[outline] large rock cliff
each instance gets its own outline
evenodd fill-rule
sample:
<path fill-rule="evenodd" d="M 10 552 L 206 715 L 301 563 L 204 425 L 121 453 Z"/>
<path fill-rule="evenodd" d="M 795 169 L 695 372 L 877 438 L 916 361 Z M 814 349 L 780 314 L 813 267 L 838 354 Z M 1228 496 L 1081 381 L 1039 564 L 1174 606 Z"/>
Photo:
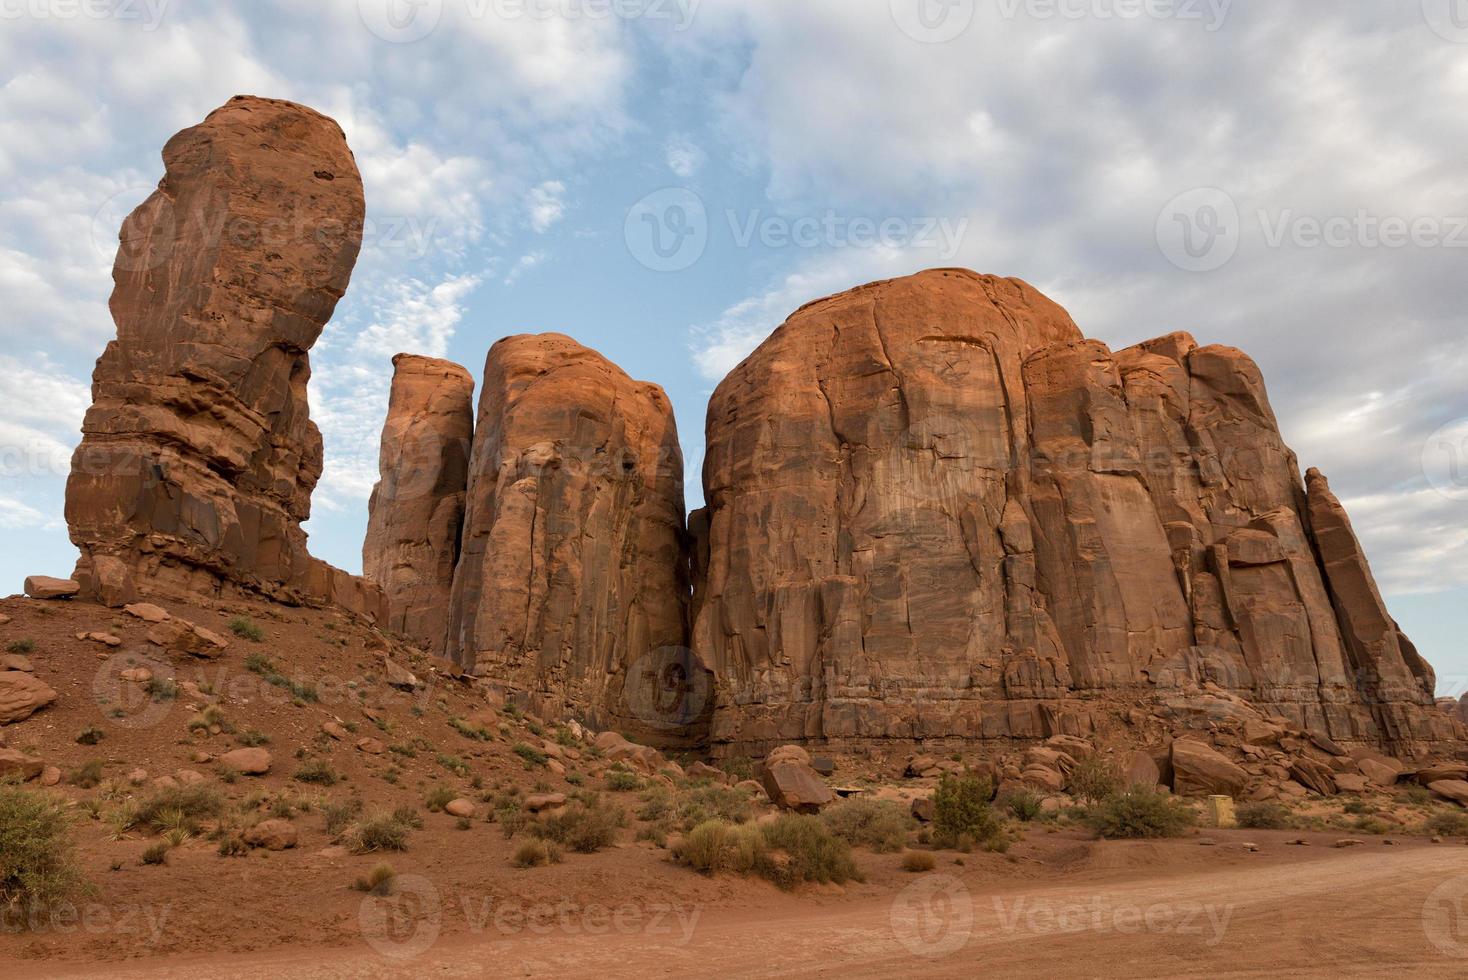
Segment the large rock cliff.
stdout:
<path fill-rule="evenodd" d="M 716 752 L 748 752 L 793 739 L 849 745 L 892 739 L 1023 738 L 1088 732 L 1142 701 L 1185 712 L 1191 695 L 1226 694 L 1338 739 L 1398 745 L 1450 735 L 1444 714 L 1432 711 L 1432 675 L 1386 614 L 1344 512 L 1314 474 L 1308 496 L 1293 455 L 1282 442 L 1257 366 L 1240 352 L 1175 334 L 1116 353 L 1082 335 L 1065 312 L 1023 282 L 954 270 L 937 270 L 853 290 L 800 309 L 719 385 L 709 405 L 704 479 L 707 508 L 691 517 L 695 582 L 693 646 L 719 679 L 712 735 Z"/>
<path fill-rule="evenodd" d="M 308 414 L 309 351 L 346 288 L 359 249 L 364 209 L 361 179 L 341 130 L 334 121 L 308 108 L 277 100 L 237 96 L 200 123 L 175 135 L 164 148 L 165 174 L 156 191 L 123 222 L 110 306 L 118 331 L 95 366 L 93 396 L 67 486 L 66 515 L 73 541 L 82 552 L 76 575 L 88 591 L 111 603 L 126 601 L 136 591 L 214 592 L 237 586 L 288 601 L 331 601 L 367 613 L 380 612 L 380 592 L 359 580 L 309 557 L 302 529 L 322 466 L 322 438 Z"/>
<path fill-rule="evenodd" d="M 388 608 L 387 626 L 433 652 L 443 654 L 448 626 L 448 598 L 458 557 L 473 430 L 473 378 L 466 369 L 449 361 L 408 354 L 393 357 L 394 373 L 387 417 L 381 436 L 378 483 L 373 489 L 363 550 L 363 575 L 383 588 Z"/>
<path fill-rule="evenodd" d="M 510 336 L 494 344 L 487 357 L 476 423 L 460 557 L 453 585 L 447 652 L 464 668 L 493 679 L 550 716 L 565 714 L 660 745 L 697 744 L 706 731 L 710 681 L 686 649 L 688 585 L 683 547 L 684 517 L 682 463 L 670 401 L 658 386 L 634 381 L 603 357 L 560 334 Z"/>

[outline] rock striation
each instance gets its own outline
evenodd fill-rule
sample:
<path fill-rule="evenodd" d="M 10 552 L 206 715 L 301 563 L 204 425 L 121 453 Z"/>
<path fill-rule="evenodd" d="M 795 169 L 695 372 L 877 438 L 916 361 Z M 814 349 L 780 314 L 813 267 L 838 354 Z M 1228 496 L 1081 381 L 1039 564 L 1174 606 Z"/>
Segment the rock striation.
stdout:
<path fill-rule="evenodd" d="M 695 585 L 693 646 L 718 678 L 712 734 L 714 752 L 752 755 L 788 741 L 850 746 L 887 740 L 1021 738 L 1087 734 L 1144 699 L 1205 724 L 1266 712 L 1339 740 L 1411 749 L 1417 741 L 1452 737 L 1453 724 L 1432 706 L 1432 674 L 1387 615 L 1345 514 L 1317 473 L 1303 485 L 1294 455 L 1283 443 L 1257 366 L 1242 352 L 1173 334 L 1117 352 L 1083 335 L 1064 311 L 1024 282 L 955 270 L 936 270 L 852 290 L 801 308 L 718 386 L 709 405 L 704 470 L 706 509 L 690 517 Z"/>
<path fill-rule="evenodd" d="M 383 588 L 388 610 L 386 625 L 433 653 L 444 653 L 449 617 L 448 599 L 459 554 L 459 538 L 463 522 L 473 430 L 473 378 L 465 368 L 445 360 L 400 353 L 393 358 L 394 374 L 387 417 L 382 434 L 379 466 L 380 478 L 371 495 L 363 556 L 363 575 Z"/>
<path fill-rule="evenodd" d="M 510 336 L 494 344 L 487 356 L 470 461 L 465 517 L 451 599 L 447 652 L 464 669 L 490 678 L 552 716 L 569 714 L 598 728 L 617 730 L 649 745 L 695 744 L 702 740 L 711 701 L 708 674 L 686 648 L 688 623 L 682 464 L 671 405 L 659 386 L 635 381 L 599 354 L 560 334 Z"/>
<path fill-rule="evenodd" d="M 310 514 L 310 497 L 322 471 L 322 441 L 308 413 L 309 352 L 346 288 L 360 245 L 364 206 L 361 179 L 339 125 L 317 112 L 288 102 L 239 96 L 168 141 L 162 152 L 166 170 L 157 190 L 124 220 L 109 306 L 118 329 L 93 372 L 93 397 L 67 486 L 66 514 L 72 540 L 82 552 L 75 576 L 86 593 L 118 606 L 141 592 L 216 592 L 237 587 L 291 602 L 328 600 L 362 612 L 380 612 L 378 590 L 309 556 L 301 524 Z"/>

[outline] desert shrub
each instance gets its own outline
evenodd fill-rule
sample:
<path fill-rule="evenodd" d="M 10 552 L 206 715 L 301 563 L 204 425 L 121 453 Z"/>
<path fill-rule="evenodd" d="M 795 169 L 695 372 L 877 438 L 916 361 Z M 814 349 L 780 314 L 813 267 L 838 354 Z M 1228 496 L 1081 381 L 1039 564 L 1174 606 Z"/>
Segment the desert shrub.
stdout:
<path fill-rule="evenodd" d="M 1364 815 L 1373 812 L 1371 808 L 1362 800 L 1348 800 L 1343 805 L 1342 809 L 1345 814 L 1356 815 Z"/>
<path fill-rule="evenodd" d="M 425 798 L 425 806 L 431 812 L 441 812 L 447 804 L 457 798 L 457 794 L 452 789 L 442 786 L 436 786 L 428 792 Z"/>
<path fill-rule="evenodd" d="M 955 847 L 965 840 L 981 843 L 997 839 L 1003 830 L 1001 820 L 990 803 L 992 787 L 988 779 L 969 773 L 959 775 L 944 773 L 934 795 L 933 841 L 941 847 Z"/>
<path fill-rule="evenodd" d="M 245 842 L 242 835 L 236 832 L 224 835 L 218 840 L 217 852 L 220 857 L 230 857 L 243 856 L 249 853 L 250 848 Z"/>
<path fill-rule="evenodd" d="M 852 798 L 838 802 L 823 811 L 819 817 L 834 834 L 854 846 L 865 846 L 878 854 L 899 851 L 905 846 L 910 831 L 914 829 L 915 822 L 906 809 L 893 801 Z"/>
<path fill-rule="evenodd" d="M 605 780 L 606 788 L 611 791 L 620 792 L 634 791 L 642 788 L 644 782 L 634 773 L 628 770 L 614 769 L 607 773 Z"/>
<path fill-rule="evenodd" d="M 262 628 L 247 617 L 240 616 L 230 620 L 228 627 L 235 636 L 255 642 L 261 642 L 264 638 L 264 633 Z"/>
<path fill-rule="evenodd" d="M 77 735 L 75 740 L 77 744 L 92 746 L 98 744 L 104 737 L 104 731 L 94 726 L 88 726 Z"/>
<path fill-rule="evenodd" d="M 1365 816 L 1358 816 L 1353 823 L 1351 829 L 1359 832 L 1377 835 L 1384 835 L 1391 831 L 1392 825 L 1377 817 L 1369 815 Z"/>
<path fill-rule="evenodd" d="M 141 856 L 140 862 L 145 865 L 161 865 L 166 864 L 167 855 L 171 845 L 165 842 L 159 842 L 148 847 Z"/>
<path fill-rule="evenodd" d="M 149 831 L 163 831 L 181 827 L 196 833 L 198 820 L 219 817 L 225 810 L 224 798 L 216 788 L 203 785 L 169 787 L 159 791 L 137 805 L 129 815 L 128 826 Z"/>
<path fill-rule="evenodd" d="M 392 811 L 392 818 L 412 830 L 423 829 L 423 820 L 415 808 L 410 805 L 405 804 L 397 807 Z"/>
<path fill-rule="evenodd" d="M 12 654 L 23 655 L 32 653 L 35 649 L 35 641 L 30 638 L 25 638 L 13 641 L 7 644 L 6 651 Z"/>
<path fill-rule="evenodd" d="M 1043 813 L 1044 796 L 1029 787 L 1017 787 L 1006 792 L 999 802 L 1001 806 L 1017 819 L 1023 822 L 1033 821 Z"/>
<path fill-rule="evenodd" d="M 1424 823 L 1423 830 L 1430 835 L 1468 837 L 1468 813 L 1457 811 L 1441 811 L 1430 816 Z"/>
<path fill-rule="evenodd" d="M 368 874 L 357 879 L 353 886 L 356 890 L 379 896 L 387 896 L 392 894 L 396 873 L 392 867 L 385 863 L 379 863 Z"/>
<path fill-rule="evenodd" d="M 728 873 L 741 874 L 755 873 L 767 859 L 765 839 L 759 827 L 753 824 L 736 825 L 723 820 L 711 820 L 694 827 L 674 849 L 675 859 L 704 874 Z"/>
<path fill-rule="evenodd" d="M 91 891 L 76 865 L 66 812 L 60 802 L 44 795 L 0 782 L 0 913 L 13 909 L 49 911 L 72 897 Z"/>
<path fill-rule="evenodd" d="M 1113 762 L 1098 755 L 1077 759 L 1073 768 L 1067 778 L 1066 787 L 1070 794 L 1084 803 L 1094 805 L 1118 793 L 1124 788 L 1122 777 Z"/>
<path fill-rule="evenodd" d="M 236 735 L 237 743 L 245 747 L 257 747 L 270 744 L 270 738 L 265 734 L 253 729 L 248 729 Z"/>
<path fill-rule="evenodd" d="M 1185 804 L 1159 789 L 1141 786 L 1134 786 L 1106 798 L 1086 810 L 1084 820 L 1098 835 L 1109 838 L 1155 838 L 1177 836 L 1193 825 L 1196 818 L 1194 812 Z"/>
<path fill-rule="evenodd" d="M 773 867 L 767 874 L 778 886 L 787 887 L 801 881 L 841 884 L 849 880 L 860 880 L 861 876 L 851 856 L 850 845 L 832 832 L 818 816 L 786 814 L 760 827 L 766 843 L 772 851 L 779 851 L 788 856 L 788 864 L 778 860 L 772 862 Z"/>
<path fill-rule="evenodd" d="M 535 837 L 550 840 L 581 853 L 592 853 L 613 843 L 618 829 L 626 823 L 626 815 L 622 809 L 605 803 L 594 795 L 585 800 L 576 800 L 558 811 L 526 825 L 526 829 Z"/>
<path fill-rule="evenodd" d="M 209 705 L 189 720 L 187 726 L 190 731 L 209 731 L 212 727 L 217 726 L 224 732 L 232 732 L 233 728 L 220 708 L 215 705 Z"/>
<path fill-rule="evenodd" d="M 934 855 L 930 852 L 924 851 L 907 851 L 904 855 L 902 861 L 902 870 L 915 873 L 931 871 L 935 868 L 936 862 Z"/>
<path fill-rule="evenodd" d="M 546 766 L 549 757 L 544 753 L 525 743 L 516 743 L 511 749 L 529 764 L 536 766 Z"/>
<path fill-rule="evenodd" d="M 349 825 L 342 835 L 341 840 L 353 854 L 360 854 L 381 851 L 407 851 L 407 837 L 412 829 L 411 825 L 401 820 L 398 815 L 378 811 L 369 814 Z"/>
<path fill-rule="evenodd" d="M 1401 795 L 1408 803 L 1416 805 L 1431 805 L 1435 800 L 1434 794 L 1424 786 L 1414 782 L 1405 784 L 1401 790 Z"/>
<path fill-rule="evenodd" d="M 309 784 L 327 786 L 335 785 L 341 778 L 326 760 L 316 759 L 306 762 L 298 768 L 293 778 L 298 781 Z"/>
<path fill-rule="evenodd" d="M 353 797 L 343 801 L 331 801 L 323 804 L 320 809 L 324 819 L 326 832 L 334 838 L 341 834 L 363 811 L 363 802 L 358 798 Z"/>
<path fill-rule="evenodd" d="M 245 665 L 247 670 L 260 676 L 268 684 L 289 691 L 295 700 L 307 703 L 316 703 L 319 699 L 319 694 L 314 685 L 296 681 L 280 673 L 272 662 L 262 654 L 253 653 L 246 656 Z"/>
<path fill-rule="evenodd" d="M 494 734 L 482 727 L 470 725 L 462 719 L 457 717 L 451 717 L 448 721 L 448 725 L 465 738 L 473 740 L 488 742 L 494 740 Z"/>
<path fill-rule="evenodd" d="M 1254 829 L 1284 829 L 1290 827 L 1292 820 L 1292 813 L 1286 806 L 1274 801 L 1242 803 L 1238 808 L 1236 816 L 1240 827 Z"/>
<path fill-rule="evenodd" d="M 68 780 L 71 784 L 84 789 L 96 788 L 102 782 L 104 775 L 104 763 L 100 760 L 93 760 L 84 764 L 70 773 Z"/>
<path fill-rule="evenodd" d="M 539 839 L 532 839 L 524 842 L 516 849 L 512 857 L 512 864 L 518 868 L 529 868 L 546 866 L 555 863 L 559 863 L 562 857 L 560 850 L 553 842 Z"/>
<path fill-rule="evenodd" d="M 155 677 L 146 682 L 144 689 L 155 702 L 173 701 L 177 698 L 179 691 L 176 681 L 171 678 L 159 678 Z"/>
<path fill-rule="evenodd" d="M 461 759 L 455 756 L 439 753 L 436 757 L 437 763 L 447 770 L 462 778 L 467 777 L 470 773 L 470 767 Z"/>

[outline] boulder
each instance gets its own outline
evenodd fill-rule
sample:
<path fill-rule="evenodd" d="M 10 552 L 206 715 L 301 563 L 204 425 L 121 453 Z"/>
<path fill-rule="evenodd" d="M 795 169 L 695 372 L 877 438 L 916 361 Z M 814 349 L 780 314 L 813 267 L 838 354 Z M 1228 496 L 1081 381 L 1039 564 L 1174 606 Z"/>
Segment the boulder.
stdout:
<path fill-rule="evenodd" d="M 1358 794 L 1366 792 L 1368 788 L 1368 779 L 1359 773 L 1335 773 L 1333 779 L 1336 790 L 1340 792 Z"/>
<path fill-rule="evenodd" d="M 1293 761 L 1290 767 L 1290 774 L 1295 780 L 1311 790 L 1321 795 L 1333 795 L 1336 791 L 1336 784 L 1331 768 L 1308 758 L 1300 758 Z"/>
<path fill-rule="evenodd" d="M 765 766 L 761 781 L 763 788 L 771 801 L 782 808 L 799 812 L 814 813 L 835 800 L 835 794 L 810 766 L 796 761 L 779 761 Z"/>
<path fill-rule="evenodd" d="M 525 809 L 531 813 L 539 813 L 543 811 L 557 808 L 566 805 L 567 799 L 566 795 L 562 793 L 538 793 L 526 796 L 524 802 Z"/>
<path fill-rule="evenodd" d="M 0 726 L 25 720 L 37 711 L 55 702 L 58 696 L 55 690 L 29 672 L 18 670 L 0 670 Z"/>
<path fill-rule="evenodd" d="M 783 762 L 788 762 L 806 766 L 811 765 L 811 757 L 805 749 L 797 745 L 784 745 L 770 751 L 765 758 L 764 765 L 768 767 Z"/>
<path fill-rule="evenodd" d="M 80 594 L 81 586 L 76 580 L 39 576 L 28 576 L 24 581 L 24 594 L 32 598 L 45 600 L 68 599 Z"/>
<path fill-rule="evenodd" d="M 659 747 L 696 747 L 705 741 L 713 687 L 708 670 L 687 644 L 688 592 L 682 462 L 671 403 L 659 386 L 634 381 L 604 357 L 561 334 L 511 336 L 495 343 L 486 359 L 471 456 L 461 551 L 451 597 L 448 654 L 462 669 L 551 695 L 558 710 Z"/>
<path fill-rule="evenodd" d="M 42 771 L 40 778 L 40 784 L 44 787 L 53 787 L 60 784 L 62 777 L 62 773 L 59 767 L 53 766 L 46 766 Z"/>
<path fill-rule="evenodd" d="M 1174 777 L 1173 791 L 1182 796 L 1202 796 L 1217 795 L 1238 796 L 1248 781 L 1248 773 L 1203 742 L 1180 737 L 1172 743 L 1171 760 Z"/>
<path fill-rule="evenodd" d="M 379 454 L 379 481 L 371 493 L 367 530 L 362 549 L 364 576 L 381 587 L 388 607 L 385 626 L 431 652 L 442 656 L 447 640 L 450 596 L 464 514 L 473 426 L 473 378 L 465 368 L 446 360 L 400 353 L 393 358 L 394 373 Z"/>
<path fill-rule="evenodd" d="M 1463 805 L 1468 806 L 1468 781 L 1461 779 L 1439 779 L 1426 784 L 1427 788 L 1440 797 Z"/>
<path fill-rule="evenodd" d="M 1161 774 L 1159 768 L 1151 755 L 1144 751 L 1134 750 L 1123 756 L 1119 767 L 1125 786 L 1145 786 L 1151 788 L 1158 786 L 1161 782 Z"/>
<path fill-rule="evenodd" d="M 169 619 L 170 615 L 164 608 L 151 603 L 141 602 L 128 604 L 123 607 L 123 611 L 148 623 L 161 623 Z"/>
<path fill-rule="evenodd" d="M 910 810 L 912 817 L 923 823 L 931 823 L 935 813 L 935 802 L 930 796 L 912 799 Z"/>
<path fill-rule="evenodd" d="M 28 658 L 22 655 L 5 653 L 0 655 L 0 671 L 13 670 L 34 673 L 34 666 Z"/>
<path fill-rule="evenodd" d="M 385 681 L 392 687 L 411 692 L 424 686 L 423 682 L 413 673 L 390 658 L 383 658 Z"/>
<path fill-rule="evenodd" d="M 28 781 L 41 775 L 45 767 L 44 760 L 31 756 L 17 749 L 0 746 L 0 779 L 17 777 L 22 781 Z"/>
<path fill-rule="evenodd" d="M 1402 767 L 1395 759 L 1364 757 L 1356 760 L 1357 766 L 1363 776 L 1378 786 L 1388 787 L 1395 784 Z"/>
<path fill-rule="evenodd" d="M 476 812 L 475 804 L 468 799 L 458 798 L 445 805 L 444 812 L 452 816 L 464 818 L 472 818 Z"/>
<path fill-rule="evenodd" d="M 236 749 L 225 753 L 218 758 L 218 762 L 221 767 L 246 775 L 262 775 L 268 773 L 272 764 L 271 754 L 263 748 L 253 747 Z"/>
<path fill-rule="evenodd" d="M 363 753 L 371 755 L 380 755 L 387 751 L 385 743 L 380 740 L 375 738 L 366 737 L 356 741 L 356 748 Z"/>
<path fill-rule="evenodd" d="M 76 634 L 77 639 L 85 641 L 95 642 L 111 647 L 117 647 L 121 646 L 123 642 L 121 638 L 113 634 L 99 631 L 89 631 Z"/>
<path fill-rule="evenodd" d="M 275 851 L 280 851 L 295 847 L 298 840 L 298 829 L 287 819 L 267 819 L 247 829 L 244 833 L 244 840 L 249 846 Z"/>
<path fill-rule="evenodd" d="M 285 101 L 239 95 L 166 143 L 160 187 L 123 221 L 109 305 L 118 332 L 95 365 L 92 395 L 67 483 L 65 512 L 72 542 L 82 551 L 74 576 L 84 594 L 108 602 L 126 601 L 136 592 L 216 595 L 223 588 L 261 593 L 286 601 L 332 602 L 372 616 L 382 612 L 378 589 L 310 557 L 301 523 L 310 516 L 310 496 L 322 472 L 322 440 L 308 412 L 309 352 L 345 290 L 361 244 L 364 204 L 361 178 L 339 125 L 316 111 Z"/>
<path fill-rule="evenodd" d="M 222 654 L 229 644 L 223 637 L 212 631 L 176 617 L 171 617 L 152 626 L 145 637 L 148 642 L 169 651 L 191 655 L 203 659 L 212 659 Z"/>
<path fill-rule="evenodd" d="M 1468 764 L 1462 763 L 1438 763 L 1418 769 L 1413 778 L 1422 785 L 1427 786 L 1434 782 L 1449 780 L 1468 780 Z"/>
<path fill-rule="evenodd" d="M 341 724 L 333 720 L 329 720 L 322 723 L 320 727 L 321 732 L 334 740 L 341 741 L 346 739 L 349 734 L 348 730 Z"/>

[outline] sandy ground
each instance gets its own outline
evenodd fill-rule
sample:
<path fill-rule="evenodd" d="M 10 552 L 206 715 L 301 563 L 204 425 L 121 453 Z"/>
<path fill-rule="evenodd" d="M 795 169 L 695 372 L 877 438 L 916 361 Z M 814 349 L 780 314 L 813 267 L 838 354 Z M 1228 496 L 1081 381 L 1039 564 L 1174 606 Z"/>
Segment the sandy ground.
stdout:
<path fill-rule="evenodd" d="M 239 956 L 199 956 L 151 961 L 146 966 L 18 967 L 6 976 L 172 978 L 443 977 L 557 976 L 609 979 L 716 975 L 734 977 L 1106 977 L 1379 976 L 1408 972 L 1420 976 L 1468 976 L 1468 901 L 1468 848 L 1376 848 L 1320 849 L 1307 859 L 1245 866 L 1118 872 L 1071 884 L 1030 886 L 1010 882 L 990 889 L 939 871 L 918 877 L 894 898 L 865 898 L 834 907 L 722 910 L 633 925 L 609 923 L 596 935 L 581 924 L 550 926 L 544 935 L 494 928 L 431 943 L 432 916 L 402 930 L 376 932 L 381 949 L 289 949 Z"/>

